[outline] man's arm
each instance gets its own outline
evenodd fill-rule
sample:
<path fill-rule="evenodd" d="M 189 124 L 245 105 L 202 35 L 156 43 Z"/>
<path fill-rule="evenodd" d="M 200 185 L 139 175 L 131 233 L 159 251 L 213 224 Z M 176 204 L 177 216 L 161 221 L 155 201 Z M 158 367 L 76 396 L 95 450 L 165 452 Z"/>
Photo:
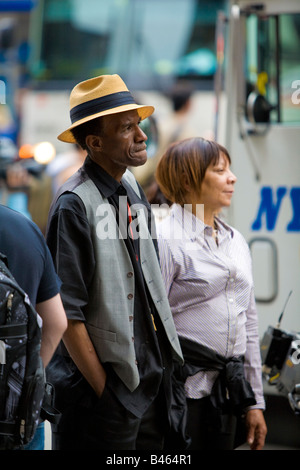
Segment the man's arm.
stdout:
<path fill-rule="evenodd" d="M 105 386 L 106 378 L 106 373 L 100 362 L 89 336 L 84 323 L 82 321 L 74 320 L 68 320 L 68 327 L 63 337 L 64 343 L 72 359 L 80 371 L 99 397 L 102 395 Z"/>
<path fill-rule="evenodd" d="M 61 299 L 60 294 L 57 295 L 48 300 L 41 302 L 36 305 L 36 309 L 43 321 L 41 351 L 41 356 L 45 368 L 51 359 L 67 327 L 67 320 Z"/>
<path fill-rule="evenodd" d="M 50 219 L 47 240 L 56 268 L 59 277 L 62 281 L 61 293 L 63 302 L 68 319 L 68 327 L 63 337 L 63 341 L 72 359 L 82 374 L 94 390 L 97 395 L 101 396 L 105 385 L 106 377 L 105 371 L 99 360 L 85 326 L 85 317 L 83 311 L 89 300 L 88 287 L 94 274 L 95 264 L 93 245 L 90 233 L 90 229 L 83 204 L 76 194 L 62 194 L 59 200 L 59 208 Z"/>

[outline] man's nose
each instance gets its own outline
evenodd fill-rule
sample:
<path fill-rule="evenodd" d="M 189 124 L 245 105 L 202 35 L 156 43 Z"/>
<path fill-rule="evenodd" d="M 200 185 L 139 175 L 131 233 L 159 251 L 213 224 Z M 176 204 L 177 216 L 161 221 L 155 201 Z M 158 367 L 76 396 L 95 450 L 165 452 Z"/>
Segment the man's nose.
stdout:
<path fill-rule="evenodd" d="M 147 141 L 148 139 L 147 135 L 146 134 L 140 126 L 138 126 L 136 135 L 137 140 Z"/>

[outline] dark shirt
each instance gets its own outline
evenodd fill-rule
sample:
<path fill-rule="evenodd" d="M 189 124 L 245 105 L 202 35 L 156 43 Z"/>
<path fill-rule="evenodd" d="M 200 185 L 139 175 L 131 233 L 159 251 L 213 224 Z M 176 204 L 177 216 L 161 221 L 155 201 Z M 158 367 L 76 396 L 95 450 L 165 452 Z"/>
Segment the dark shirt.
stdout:
<path fill-rule="evenodd" d="M 160 386 L 164 383 L 166 392 L 169 397 L 168 384 L 170 380 L 167 376 L 170 372 L 172 366 L 171 349 L 160 323 L 158 316 L 146 287 L 139 260 L 139 241 L 127 236 L 124 240 L 131 259 L 135 274 L 134 319 L 134 341 L 137 360 L 140 376 L 140 384 L 134 392 L 130 392 L 108 364 L 103 364 L 108 373 L 107 386 L 113 391 L 124 406 L 137 416 L 141 416 L 158 393 Z M 94 251 L 91 236 L 91 230 L 86 216 L 84 204 L 75 193 L 65 192 L 58 199 L 53 210 L 49 227 L 47 239 L 53 257 L 56 262 L 57 271 L 63 282 L 61 294 L 68 318 L 85 321 L 84 311 L 89 299 L 89 285 L 95 269 Z M 101 193 L 115 209 L 117 221 L 119 223 L 119 196 L 127 196 L 129 205 L 136 204 L 142 204 L 147 207 L 149 224 L 151 223 L 151 214 L 150 207 L 142 191 L 142 199 L 140 199 L 128 183 L 122 180 L 121 184 L 105 172 L 102 168 L 87 157 L 83 167 L 85 171 Z M 153 323 L 152 314 L 154 319 L 156 330 Z"/>
<path fill-rule="evenodd" d="M 50 299 L 59 293 L 60 287 L 60 282 L 55 271 L 52 259 L 44 238 L 37 226 L 25 216 L 5 206 L 0 205 L 0 251 L 6 256 L 9 268 L 16 280 L 22 288 L 28 295 L 33 305 Z"/>

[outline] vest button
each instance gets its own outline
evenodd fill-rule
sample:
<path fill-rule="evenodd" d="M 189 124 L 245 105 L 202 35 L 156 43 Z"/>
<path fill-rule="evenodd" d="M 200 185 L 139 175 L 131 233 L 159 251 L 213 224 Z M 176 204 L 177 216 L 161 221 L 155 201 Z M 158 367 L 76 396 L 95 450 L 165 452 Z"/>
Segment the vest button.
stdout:
<path fill-rule="evenodd" d="M 133 316 L 129 316 L 129 321 L 133 321 L 134 316 L 133 318 Z"/>
<path fill-rule="evenodd" d="M 128 279 L 129 278 L 133 277 L 133 272 L 128 272 L 127 275 Z"/>
<path fill-rule="evenodd" d="M 131 293 L 127 295 L 127 297 L 130 301 L 133 297 L 133 294 Z"/>

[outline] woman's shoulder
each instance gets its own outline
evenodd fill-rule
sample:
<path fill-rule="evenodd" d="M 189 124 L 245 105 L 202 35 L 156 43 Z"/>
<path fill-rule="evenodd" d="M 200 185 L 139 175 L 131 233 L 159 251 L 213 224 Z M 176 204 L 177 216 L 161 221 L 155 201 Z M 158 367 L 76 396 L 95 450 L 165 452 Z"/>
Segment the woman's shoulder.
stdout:
<path fill-rule="evenodd" d="M 239 230 L 234 227 L 231 227 L 232 233 L 233 233 L 233 237 L 232 237 L 235 241 L 248 246 L 248 245 L 244 236 Z"/>
<path fill-rule="evenodd" d="M 161 221 L 157 222 L 156 226 L 158 239 L 163 240 L 167 242 L 182 239 L 183 235 L 183 229 L 182 225 L 174 215 L 174 212 L 171 210 Z"/>
<path fill-rule="evenodd" d="M 243 235 L 237 228 L 231 225 L 226 221 L 225 220 L 218 217 L 219 218 L 216 218 L 220 229 L 220 227 L 227 232 L 232 239 L 232 240 L 241 242 L 246 243 L 245 237 Z"/>

